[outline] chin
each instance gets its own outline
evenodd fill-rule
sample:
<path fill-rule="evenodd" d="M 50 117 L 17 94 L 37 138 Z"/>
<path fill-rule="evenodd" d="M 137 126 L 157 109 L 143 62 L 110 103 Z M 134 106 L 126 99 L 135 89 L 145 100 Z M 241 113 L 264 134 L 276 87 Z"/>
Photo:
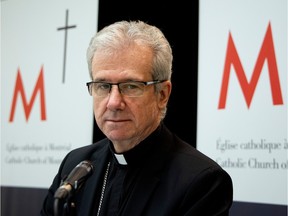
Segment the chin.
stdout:
<path fill-rule="evenodd" d="M 131 135 L 127 134 L 127 131 L 125 132 L 124 133 L 122 129 L 122 132 L 118 131 L 110 131 L 110 132 L 106 134 L 107 138 L 111 140 L 112 141 L 123 141 L 129 139 L 130 139 Z"/>

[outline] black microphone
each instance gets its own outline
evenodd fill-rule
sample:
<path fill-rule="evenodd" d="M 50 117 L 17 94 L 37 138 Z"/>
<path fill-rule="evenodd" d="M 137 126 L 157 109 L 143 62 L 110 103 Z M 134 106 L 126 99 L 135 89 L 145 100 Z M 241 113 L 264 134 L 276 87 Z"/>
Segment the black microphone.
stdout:
<path fill-rule="evenodd" d="M 93 167 L 90 161 L 85 160 L 85 161 L 80 162 L 70 173 L 66 179 L 65 179 L 61 185 L 56 191 L 54 195 L 54 198 L 57 199 L 65 199 L 74 192 L 81 187 L 85 180 L 92 174 L 93 168 Z"/>

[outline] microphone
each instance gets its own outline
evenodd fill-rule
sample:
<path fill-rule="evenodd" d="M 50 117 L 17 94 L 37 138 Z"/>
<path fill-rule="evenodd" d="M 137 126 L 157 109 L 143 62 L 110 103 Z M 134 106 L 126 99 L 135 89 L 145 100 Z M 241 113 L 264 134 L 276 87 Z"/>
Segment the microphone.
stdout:
<path fill-rule="evenodd" d="M 93 167 L 90 161 L 85 160 L 85 161 L 80 162 L 71 172 L 61 185 L 56 191 L 54 195 L 54 198 L 57 199 L 65 199 L 73 192 L 77 191 L 82 185 L 87 178 L 92 174 L 93 168 Z"/>

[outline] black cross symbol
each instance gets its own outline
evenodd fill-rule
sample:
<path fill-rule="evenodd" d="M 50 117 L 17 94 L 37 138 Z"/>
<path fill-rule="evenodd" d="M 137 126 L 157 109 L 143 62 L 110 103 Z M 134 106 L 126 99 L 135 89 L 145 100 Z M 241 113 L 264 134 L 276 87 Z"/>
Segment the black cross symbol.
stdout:
<path fill-rule="evenodd" d="M 68 22 L 68 18 L 69 12 L 70 11 L 66 10 L 66 15 L 65 26 L 63 27 L 57 28 L 58 31 L 63 30 L 65 30 L 64 43 L 64 52 L 63 67 L 63 75 L 62 80 L 63 84 L 65 81 L 65 77 L 66 63 L 66 59 L 67 43 L 67 32 L 68 34 L 67 30 L 72 28 L 76 28 L 76 25 L 70 25 L 69 27 Z"/>

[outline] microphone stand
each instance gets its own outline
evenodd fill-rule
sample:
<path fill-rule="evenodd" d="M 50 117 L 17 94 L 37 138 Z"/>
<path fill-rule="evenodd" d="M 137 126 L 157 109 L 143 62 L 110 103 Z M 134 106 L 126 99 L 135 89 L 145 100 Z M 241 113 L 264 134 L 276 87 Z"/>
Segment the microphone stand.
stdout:
<path fill-rule="evenodd" d="M 55 198 L 54 201 L 54 216 L 76 216 L 76 210 L 75 201 L 74 203 L 72 197 L 68 197 L 66 200 L 61 198 Z"/>
<path fill-rule="evenodd" d="M 93 166 L 92 165 L 89 161 L 82 161 L 73 169 L 69 175 L 65 177 L 60 186 L 56 191 L 54 195 L 54 216 L 72 216 L 76 215 L 76 208 L 75 203 L 73 200 L 73 196 L 76 192 L 82 185 L 86 179 L 90 175 L 93 170 Z"/>

